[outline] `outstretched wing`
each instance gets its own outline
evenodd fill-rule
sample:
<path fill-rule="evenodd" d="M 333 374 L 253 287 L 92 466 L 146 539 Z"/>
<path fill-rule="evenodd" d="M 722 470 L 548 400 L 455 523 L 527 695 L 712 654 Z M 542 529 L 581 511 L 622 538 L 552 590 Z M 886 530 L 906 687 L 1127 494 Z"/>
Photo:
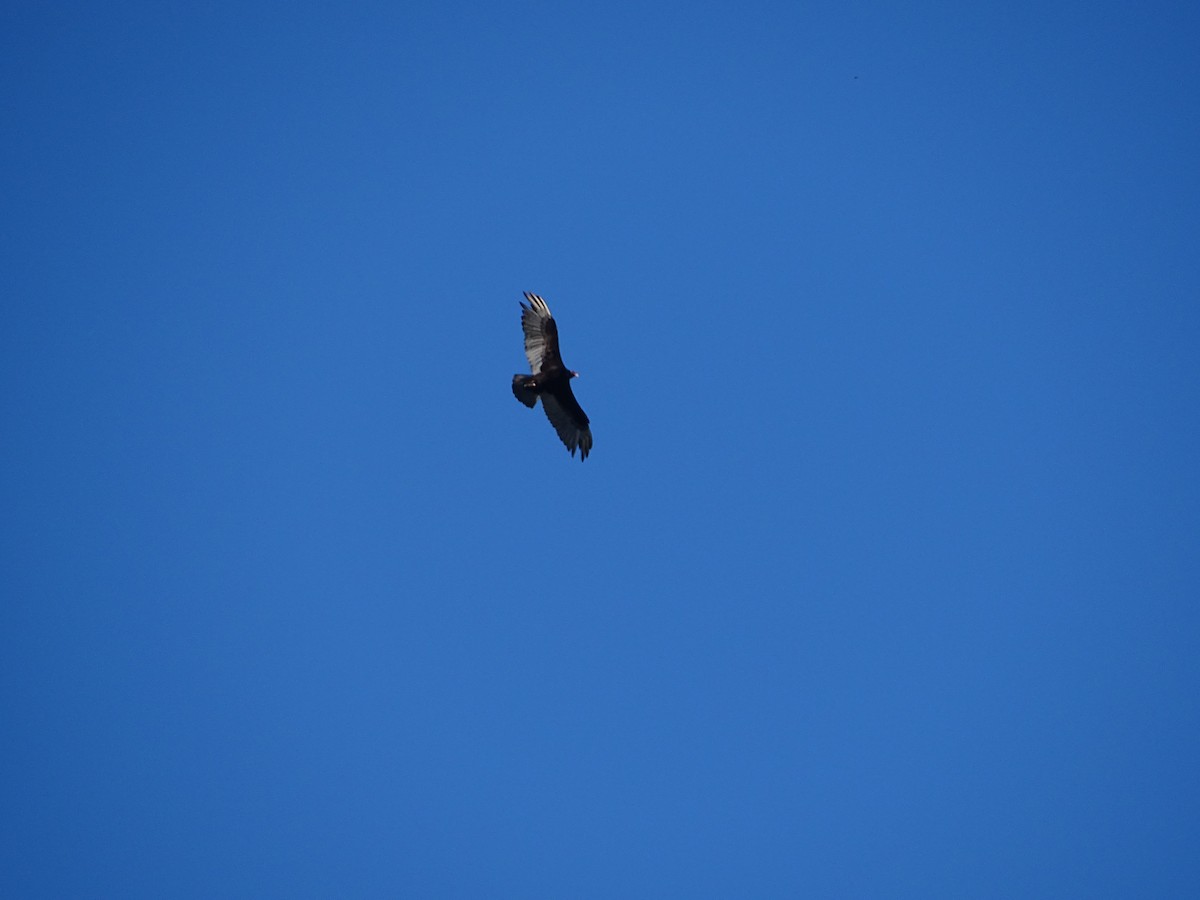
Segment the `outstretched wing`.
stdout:
<path fill-rule="evenodd" d="M 586 459 L 592 447 L 593 441 L 589 425 L 589 420 L 575 398 L 568 382 L 564 381 L 561 387 L 551 392 L 541 393 L 541 399 L 546 415 L 564 444 L 573 457 L 577 448 L 581 450 L 581 459 Z"/>
<path fill-rule="evenodd" d="M 561 367 L 562 363 L 559 350 L 556 324 L 546 303 L 540 296 L 525 292 L 528 304 L 521 302 L 525 350 L 533 374 L 537 374 L 547 368 Z"/>

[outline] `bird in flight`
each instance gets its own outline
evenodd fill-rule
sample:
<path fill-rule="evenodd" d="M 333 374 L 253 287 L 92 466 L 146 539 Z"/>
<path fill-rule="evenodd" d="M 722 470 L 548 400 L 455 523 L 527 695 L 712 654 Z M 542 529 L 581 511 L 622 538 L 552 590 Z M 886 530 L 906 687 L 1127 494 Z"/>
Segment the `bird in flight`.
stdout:
<path fill-rule="evenodd" d="M 559 348 L 557 326 L 545 301 L 539 296 L 525 292 L 527 303 L 521 302 L 521 322 L 524 335 L 524 348 L 532 371 L 531 375 L 513 375 L 512 388 L 515 398 L 531 409 L 540 397 L 546 416 L 573 457 L 578 447 L 582 459 L 586 459 L 592 447 L 593 441 L 588 418 L 573 395 L 570 383 L 580 373 L 567 369 L 563 364 Z"/>

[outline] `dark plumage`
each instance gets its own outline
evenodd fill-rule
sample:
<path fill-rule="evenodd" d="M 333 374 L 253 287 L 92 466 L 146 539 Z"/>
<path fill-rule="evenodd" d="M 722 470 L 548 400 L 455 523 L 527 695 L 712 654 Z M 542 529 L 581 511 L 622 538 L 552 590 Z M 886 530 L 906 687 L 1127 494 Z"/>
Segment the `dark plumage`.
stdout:
<path fill-rule="evenodd" d="M 540 397 L 546 415 L 572 456 L 578 447 L 582 459 L 586 459 L 593 444 L 588 418 L 573 395 L 569 381 L 580 374 L 566 368 L 561 360 L 556 324 L 545 301 L 539 296 L 525 292 L 526 303 L 521 303 L 525 350 L 533 375 L 514 374 L 512 384 L 514 397 L 532 409 Z"/>

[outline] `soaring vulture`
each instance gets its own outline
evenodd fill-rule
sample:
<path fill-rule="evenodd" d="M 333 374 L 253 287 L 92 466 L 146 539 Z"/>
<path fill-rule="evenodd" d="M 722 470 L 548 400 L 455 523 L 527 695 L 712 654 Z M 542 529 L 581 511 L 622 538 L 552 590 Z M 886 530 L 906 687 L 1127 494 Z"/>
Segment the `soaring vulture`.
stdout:
<path fill-rule="evenodd" d="M 582 459 L 586 459 L 592 447 L 593 441 L 588 418 L 573 395 L 569 381 L 580 373 L 565 368 L 560 354 L 556 324 L 545 301 L 539 296 L 525 292 L 527 303 L 521 302 L 525 352 L 533 375 L 513 375 L 512 390 L 517 399 L 532 409 L 540 396 L 546 416 L 573 457 L 578 447 Z"/>

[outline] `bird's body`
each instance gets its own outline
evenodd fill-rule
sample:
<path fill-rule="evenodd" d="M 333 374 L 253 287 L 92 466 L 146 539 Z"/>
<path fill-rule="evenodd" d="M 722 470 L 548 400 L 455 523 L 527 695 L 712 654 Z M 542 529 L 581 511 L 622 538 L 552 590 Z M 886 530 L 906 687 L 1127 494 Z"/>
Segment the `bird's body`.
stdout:
<path fill-rule="evenodd" d="M 512 384 L 514 396 L 531 409 L 540 397 L 546 415 L 572 456 L 578 448 L 585 460 L 593 446 L 588 418 L 573 395 L 570 382 L 578 373 L 567 369 L 562 361 L 558 343 L 557 327 L 546 303 L 540 296 L 525 292 L 527 303 L 521 303 L 525 350 L 532 371 L 531 375 L 514 374 Z"/>

